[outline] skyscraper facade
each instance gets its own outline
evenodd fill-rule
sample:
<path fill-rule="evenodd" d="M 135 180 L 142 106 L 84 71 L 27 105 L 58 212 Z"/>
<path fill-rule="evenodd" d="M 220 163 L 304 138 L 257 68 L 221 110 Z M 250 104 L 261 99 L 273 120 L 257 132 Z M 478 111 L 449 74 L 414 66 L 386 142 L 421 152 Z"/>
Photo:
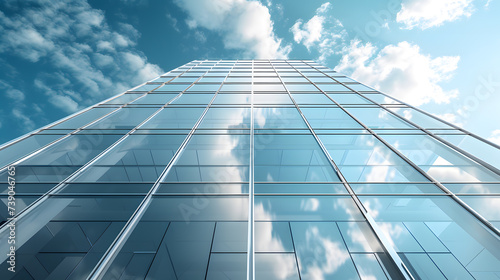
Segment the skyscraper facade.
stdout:
<path fill-rule="evenodd" d="M 364 85 L 310 60 L 195 60 L 117 96 L 0 146 L 1 183 L 0 279 L 500 279 L 500 147 L 449 123 Z"/>

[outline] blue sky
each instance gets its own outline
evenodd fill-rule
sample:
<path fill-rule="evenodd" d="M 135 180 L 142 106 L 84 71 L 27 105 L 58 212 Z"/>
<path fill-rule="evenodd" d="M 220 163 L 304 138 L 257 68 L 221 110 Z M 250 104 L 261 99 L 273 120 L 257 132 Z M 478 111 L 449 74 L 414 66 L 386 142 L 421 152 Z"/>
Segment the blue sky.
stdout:
<path fill-rule="evenodd" d="M 500 37 L 498 32 L 500 25 L 500 5 L 498 0 L 391 0 L 381 1 L 359 0 L 346 1 L 234 0 L 174 0 L 170 1 L 148 0 L 69 0 L 65 1 L 43 0 L 2 0 L 0 6 L 0 137 L 2 143 L 84 108 L 195 59 L 268 58 L 312 59 L 409 103 L 428 111 L 500 144 L 500 51 Z"/>

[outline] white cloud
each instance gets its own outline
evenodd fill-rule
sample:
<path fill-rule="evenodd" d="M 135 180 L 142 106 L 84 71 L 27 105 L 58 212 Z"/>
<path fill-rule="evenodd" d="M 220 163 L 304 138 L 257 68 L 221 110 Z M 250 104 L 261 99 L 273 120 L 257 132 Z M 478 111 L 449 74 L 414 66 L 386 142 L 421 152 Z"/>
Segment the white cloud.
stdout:
<path fill-rule="evenodd" d="M 243 51 L 244 56 L 256 58 L 286 58 L 291 50 L 291 46 L 282 44 L 282 40 L 275 35 L 269 9 L 261 3 L 256 1 L 238 0 L 219 0 L 215 1 L 209 0 L 176 0 L 177 5 L 188 13 L 188 18 L 186 22 L 189 28 L 193 29 L 201 27 L 216 32 L 222 36 L 224 47 L 228 49 L 233 49 Z"/>
<path fill-rule="evenodd" d="M 144 54 L 134 48 L 140 34 L 132 25 L 125 23 L 118 23 L 115 30 L 107 24 L 103 11 L 91 7 L 86 0 L 62 1 L 51 2 L 48 5 L 46 0 L 34 0 L 34 6 L 15 7 L 21 3 L 11 3 L 9 7 L 14 12 L 8 17 L 0 11 L 0 53 L 8 53 L 34 63 L 44 63 L 44 69 L 51 69 L 44 73 L 38 73 L 35 79 L 34 86 L 43 92 L 54 106 L 67 112 L 72 112 L 80 108 L 94 103 L 125 90 L 152 78 L 164 72 L 157 66 L 148 62 Z M 14 95 L 21 96 L 18 92 L 11 92 L 7 95 Z"/>
<path fill-rule="evenodd" d="M 494 130 L 491 135 L 488 139 L 490 141 L 496 144 L 500 145 L 500 129 L 496 129 L 498 130 Z"/>
<path fill-rule="evenodd" d="M 473 0 L 441 0 L 437 1 L 433 0 L 403 0 L 401 9 L 398 13 L 396 19 L 398 23 L 402 23 L 406 29 L 412 29 L 416 27 L 423 30 L 428 28 L 441 25 L 445 22 L 449 22 L 457 20 L 464 17 L 470 17 L 473 11 L 473 6 L 472 4 Z"/>
<path fill-rule="evenodd" d="M 33 120 L 32 120 L 28 117 L 20 110 L 18 108 L 14 108 L 13 110 L 12 108 L 12 116 L 13 116 L 21 122 L 23 131 L 30 131 L 34 129 L 35 128 L 35 124 Z"/>
<path fill-rule="evenodd" d="M 335 69 L 348 75 L 359 81 L 391 95 L 413 105 L 418 106 L 432 101 L 436 103 L 447 103 L 459 94 L 457 89 L 445 90 L 438 84 L 449 79 L 457 68 L 459 56 L 443 56 L 434 58 L 422 53 L 418 45 L 405 42 L 401 42 L 396 45 L 388 45 L 379 51 L 370 43 L 363 44 L 358 40 L 353 40 L 349 46 L 344 47 L 343 56 L 339 64 Z"/>
<path fill-rule="evenodd" d="M 319 54 L 318 60 L 321 64 L 325 62 L 326 58 L 334 54 L 339 45 L 339 42 L 343 42 L 347 34 L 342 25 L 339 21 L 328 15 L 328 12 L 331 8 L 331 2 L 326 2 L 317 9 L 315 15 L 305 23 L 302 19 L 297 20 L 290 30 L 293 34 L 295 43 L 304 45 L 310 53 L 315 49 Z"/>

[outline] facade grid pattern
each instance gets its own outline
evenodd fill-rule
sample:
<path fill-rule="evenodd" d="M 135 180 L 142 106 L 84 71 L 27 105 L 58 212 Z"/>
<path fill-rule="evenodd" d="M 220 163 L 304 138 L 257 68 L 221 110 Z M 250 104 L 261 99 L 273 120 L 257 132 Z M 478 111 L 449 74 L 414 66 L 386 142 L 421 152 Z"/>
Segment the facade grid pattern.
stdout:
<path fill-rule="evenodd" d="M 0 279 L 373 279 L 500 279 L 500 146 L 310 60 L 195 60 L 125 92 L 0 146 L 0 175 L 2 182 L 0 218 Z M 15 232 L 11 227 L 9 183 L 15 179 Z M 11 234 L 15 236 L 15 272 L 8 271 Z"/>

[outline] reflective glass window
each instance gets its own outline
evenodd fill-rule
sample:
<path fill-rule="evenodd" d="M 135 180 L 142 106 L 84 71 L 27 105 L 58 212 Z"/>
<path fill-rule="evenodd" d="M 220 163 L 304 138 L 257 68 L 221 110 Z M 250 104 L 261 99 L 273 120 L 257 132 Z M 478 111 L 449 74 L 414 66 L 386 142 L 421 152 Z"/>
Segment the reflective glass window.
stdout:
<path fill-rule="evenodd" d="M 62 122 L 51 127 L 51 129 L 75 129 L 83 126 L 107 114 L 116 109 L 117 108 L 93 108 Z"/>
<path fill-rule="evenodd" d="M 211 107 L 207 112 L 199 126 L 199 128 L 204 129 L 210 128 L 217 129 L 246 128 L 246 129 L 250 128 L 250 108 L 221 108 Z"/>
<path fill-rule="evenodd" d="M 169 129 L 174 128 L 189 129 L 193 128 L 193 127 L 200 117 L 204 110 L 204 108 L 181 108 L 171 107 L 167 106 L 147 122 L 140 127 L 143 129 Z"/>
<path fill-rule="evenodd" d="M 414 181 L 418 182 L 427 181 L 427 179 L 381 142 L 371 135 L 319 135 L 320 140 L 322 141 L 334 161 L 340 169 L 347 181 L 358 182 L 403 182 Z"/>
<path fill-rule="evenodd" d="M 260 107 L 258 108 L 254 108 L 254 128 L 272 128 L 276 129 L 303 128 L 307 128 L 307 127 L 301 116 L 296 108 L 280 108 Z"/>
<path fill-rule="evenodd" d="M 494 278 L 499 273 L 500 263 L 500 243 L 497 237 L 491 234 L 481 223 L 449 197 L 394 196 L 386 197 L 378 196 L 363 197 L 359 198 L 372 215 L 386 236 L 391 242 L 406 264 L 418 276 L 426 278 L 422 271 L 432 271 L 437 274 L 436 265 L 442 273 L 439 278 L 454 279 Z M 427 267 L 418 267 L 425 264 Z"/>
<path fill-rule="evenodd" d="M 175 164 L 168 173 L 166 178 L 166 182 L 243 182 L 248 180 L 249 150 L 249 135 L 240 135 L 236 134 L 230 135 L 199 135 L 195 134 L 193 136 Z"/>
<path fill-rule="evenodd" d="M 255 139 L 255 162 L 254 177 L 256 182 L 334 182 L 339 180 L 328 160 L 313 137 L 310 135 L 265 135 Z"/>
<path fill-rule="evenodd" d="M 382 135 L 382 137 L 413 162 L 437 180 L 444 182 L 470 182 L 493 181 L 500 181 L 500 176 L 487 169 L 448 147 L 448 146 L 427 135 Z"/>
<path fill-rule="evenodd" d="M 402 129 L 407 128 L 413 128 L 413 126 L 393 115 L 389 112 L 383 109 L 379 108 L 347 108 L 346 110 L 350 113 L 364 124 L 370 128 L 398 128 Z"/>

